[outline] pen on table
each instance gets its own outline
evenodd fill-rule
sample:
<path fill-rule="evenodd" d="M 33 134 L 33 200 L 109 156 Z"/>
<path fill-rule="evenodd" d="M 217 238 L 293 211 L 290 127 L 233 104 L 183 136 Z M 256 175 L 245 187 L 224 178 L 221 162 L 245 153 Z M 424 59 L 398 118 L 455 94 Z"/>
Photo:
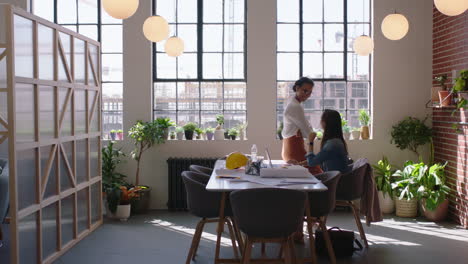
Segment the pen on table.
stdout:
<path fill-rule="evenodd" d="M 242 179 L 240 177 L 232 176 L 217 176 L 218 179 Z"/>

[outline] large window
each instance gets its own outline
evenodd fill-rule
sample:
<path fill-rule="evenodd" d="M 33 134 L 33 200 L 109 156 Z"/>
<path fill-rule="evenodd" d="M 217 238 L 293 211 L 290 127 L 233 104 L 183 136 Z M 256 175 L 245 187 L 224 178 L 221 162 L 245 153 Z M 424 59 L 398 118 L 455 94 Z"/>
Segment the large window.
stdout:
<path fill-rule="evenodd" d="M 282 122 L 284 108 L 288 98 L 293 94 L 292 87 L 295 80 L 302 76 L 307 76 L 315 80 L 316 84 L 311 97 L 304 105 L 307 118 L 314 128 L 320 128 L 320 117 L 323 109 L 334 109 L 340 111 L 351 127 L 358 127 L 358 109 L 370 110 L 371 65 L 369 56 L 359 56 L 353 52 L 353 42 L 355 38 L 363 34 L 369 35 L 371 25 L 370 20 L 370 0 L 277 0 L 277 114 L 278 122 Z"/>
<path fill-rule="evenodd" d="M 109 138 L 109 131 L 122 129 L 122 108 L 123 104 L 122 95 L 123 91 L 122 64 L 122 20 L 118 20 L 111 17 L 101 8 L 101 0 L 31 0 L 33 13 L 55 23 L 63 26 L 97 41 L 101 42 L 102 60 L 102 123 L 103 139 Z"/>
<path fill-rule="evenodd" d="M 246 122 L 246 45 L 245 0 L 154 0 L 154 13 L 167 19 L 170 26 L 170 35 L 176 35 L 182 38 L 185 44 L 185 52 L 177 58 L 169 57 L 164 51 L 164 41 L 154 45 L 153 61 L 154 95 L 154 117 L 170 117 L 179 125 L 183 125 L 188 122 L 194 122 L 205 128 L 216 126 L 216 114 L 225 114 L 225 128 L 230 128 Z"/>

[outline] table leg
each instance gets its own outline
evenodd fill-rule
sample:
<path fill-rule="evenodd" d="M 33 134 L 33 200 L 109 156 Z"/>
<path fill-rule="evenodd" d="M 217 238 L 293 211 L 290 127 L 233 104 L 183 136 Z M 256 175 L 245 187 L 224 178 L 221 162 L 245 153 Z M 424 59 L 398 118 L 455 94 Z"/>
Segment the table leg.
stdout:
<path fill-rule="evenodd" d="M 224 216 L 225 202 L 227 193 L 226 192 L 222 192 L 221 197 L 220 207 L 219 214 L 219 220 L 217 230 L 217 238 L 215 255 L 215 259 L 214 263 L 216 264 L 219 262 L 220 248 L 221 238 L 224 227 L 225 218 Z"/>
<path fill-rule="evenodd" d="M 311 221 L 312 217 L 311 216 L 309 200 L 307 197 L 305 204 L 306 212 L 307 225 L 309 236 L 309 243 L 310 243 L 309 247 L 310 247 L 312 263 L 315 264 L 317 263 L 317 259 L 315 251 L 315 240 L 313 236 L 313 227 Z"/>

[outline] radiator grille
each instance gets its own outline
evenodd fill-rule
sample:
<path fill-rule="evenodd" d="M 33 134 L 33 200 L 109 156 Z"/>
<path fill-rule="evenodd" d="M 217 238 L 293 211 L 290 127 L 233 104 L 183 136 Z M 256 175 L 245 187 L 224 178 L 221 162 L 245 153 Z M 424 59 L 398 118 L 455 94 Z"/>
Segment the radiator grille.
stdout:
<path fill-rule="evenodd" d="M 167 160 L 168 168 L 168 184 L 169 196 L 167 204 L 168 209 L 173 211 L 178 210 L 187 210 L 186 192 L 181 176 L 181 172 L 189 170 L 189 166 L 193 164 L 213 168 L 217 158 L 170 158 Z"/>

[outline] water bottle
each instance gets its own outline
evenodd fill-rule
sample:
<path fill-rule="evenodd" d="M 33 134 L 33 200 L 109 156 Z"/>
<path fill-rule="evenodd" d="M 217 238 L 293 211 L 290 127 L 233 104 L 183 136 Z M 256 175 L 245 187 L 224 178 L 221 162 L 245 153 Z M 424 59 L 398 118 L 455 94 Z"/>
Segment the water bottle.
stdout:
<path fill-rule="evenodd" d="M 256 144 L 253 144 L 251 150 L 251 159 L 252 161 L 256 161 L 257 159 L 257 148 Z"/>

